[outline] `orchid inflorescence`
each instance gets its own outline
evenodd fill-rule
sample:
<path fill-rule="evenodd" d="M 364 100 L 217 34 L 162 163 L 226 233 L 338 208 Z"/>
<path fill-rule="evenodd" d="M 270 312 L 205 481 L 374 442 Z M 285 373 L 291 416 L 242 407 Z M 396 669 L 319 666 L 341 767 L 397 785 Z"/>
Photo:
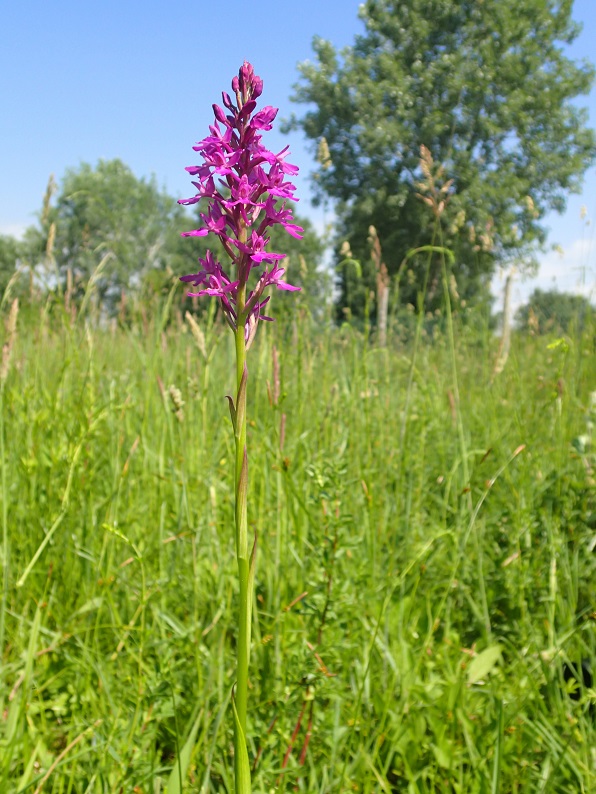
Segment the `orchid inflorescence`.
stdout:
<path fill-rule="evenodd" d="M 209 202 L 207 212 L 199 214 L 205 225 L 201 228 L 184 232 L 182 236 L 204 236 L 212 233 L 218 236 L 224 249 L 236 268 L 231 278 L 209 249 L 199 261 L 201 269 L 198 273 L 184 276 L 180 279 L 201 289 L 188 293 L 191 297 L 210 295 L 218 298 L 227 321 L 233 330 L 244 324 L 246 345 L 251 345 L 259 320 L 272 320 L 262 312 L 270 297 L 262 297 L 266 288 L 272 286 L 285 290 L 299 290 L 281 279 L 285 272 L 279 263 L 286 255 L 267 251 L 269 227 L 279 224 L 292 236 L 300 239 L 304 230 L 294 222 L 291 208 L 286 207 L 287 201 L 298 201 L 294 197 L 295 186 L 286 179 L 286 175 L 295 175 L 299 169 L 286 161 L 288 146 L 276 155 L 262 145 L 260 131 L 270 130 L 278 110 L 268 105 L 256 113 L 257 99 L 262 93 L 263 81 L 255 75 L 253 67 L 246 60 L 232 81 L 235 104 L 227 92 L 222 92 L 223 104 L 228 113 L 217 104 L 213 105 L 215 121 L 209 128 L 211 134 L 192 147 L 203 156 L 203 164 L 185 168 L 191 175 L 199 178 L 193 182 L 198 191 L 196 196 L 178 201 L 189 206 L 207 198 Z M 247 285 L 251 271 L 263 264 L 264 268 L 252 290 L 247 293 Z"/>
<path fill-rule="evenodd" d="M 295 186 L 285 177 L 297 174 L 297 167 L 286 162 L 288 146 L 275 155 L 261 144 L 261 131 L 270 130 L 278 110 L 270 106 L 255 110 L 264 85 L 246 60 L 232 81 L 235 104 L 226 92 L 222 93 L 224 108 L 213 104 L 215 120 L 209 135 L 193 147 L 203 157 L 203 164 L 185 169 L 194 177 L 198 195 L 181 200 L 182 204 L 193 205 L 205 200 L 205 211 L 200 211 L 203 227 L 182 234 L 188 236 L 216 235 L 234 268 L 229 275 L 210 249 L 200 261 L 199 273 L 183 276 L 181 280 L 199 288 L 189 296 L 211 295 L 218 298 L 225 317 L 234 332 L 236 359 L 236 397 L 228 396 L 235 441 L 235 543 L 238 568 L 238 623 L 236 679 L 231 694 L 234 719 L 235 794 L 251 794 L 250 767 L 246 740 L 251 628 L 257 545 L 256 532 L 250 552 L 247 510 L 248 478 L 247 428 L 247 351 L 253 340 L 260 320 L 272 320 L 262 312 L 271 297 L 263 294 L 269 286 L 292 291 L 300 289 L 283 281 L 284 269 L 279 263 L 286 255 L 266 250 L 270 240 L 268 230 L 278 224 L 299 240 L 304 232 L 295 222 L 288 201 L 294 201 Z"/>

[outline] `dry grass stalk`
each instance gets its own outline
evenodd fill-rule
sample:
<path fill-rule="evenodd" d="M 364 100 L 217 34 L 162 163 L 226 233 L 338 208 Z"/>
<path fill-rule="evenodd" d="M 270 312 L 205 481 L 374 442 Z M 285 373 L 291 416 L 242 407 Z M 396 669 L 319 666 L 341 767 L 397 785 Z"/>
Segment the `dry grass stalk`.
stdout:
<path fill-rule="evenodd" d="M 35 794 L 41 794 L 44 785 L 52 775 L 54 771 L 60 764 L 69 752 L 81 742 L 84 738 L 92 733 L 103 721 L 102 719 L 97 719 L 93 724 L 93 725 L 87 728 L 74 739 L 67 746 L 54 760 L 40 782 L 34 793 Z"/>
<path fill-rule="evenodd" d="M 491 381 L 502 372 L 507 362 L 510 348 L 511 338 L 511 298 L 513 279 L 515 271 L 513 267 L 509 272 L 506 279 L 504 292 L 503 311 L 503 326 L 500 344 L 492 374 Z"/>
<path fill-rule="evenodd" d="M 532 307 L 529 307 L 527 325 L 531 336 L 534 336 L 538 334 L 540 325 L 538 316 Z"/>
<path fill-rule="evenodd" d="M 170 397 L 173 412 L 179 422 L 184 422 L 184 410 L 185 402 L 182 398 L 181 390 L 174 385 L 170 385 L 168 392 Z"/>
<path fill-rule="evenodd" d="M 8 282 L 1 299 L 0 304 L 0 311 L 10 301 L 15 285 L 19 280 L 21 276 L 21 270 L 16 269 Z"/>
<path fill-rule="evenodd" d="M 280 382 L 280 372 L 278 351 L 275 345 L 273 345 L 272 352 L 273 385 L 273 401 L 274 405 L 277 405 L 279 401 L 281 389 Z"/>
<path fill-rule="evenodd" d="M 86 308 L 94 292 L 96 285 L 100 279 L 107 264 L 111 258 L 116 258 L 112 251 L 108 251 L 101 259 L 97 267 L 93 272 L 88 282 L 86 290 L 79 311 L 79 315 L 83 316 Z"/>
<path fill-rule="evenodd" d="M 419 163 L 424 179 L 414 184 L 419 191 L 415 194 L 419 198 L 431 208 L 435 217 L 439 218 L 444 211 L 449 197 L 449 192 L 454 182 L 453 178 L 443 182 L 445 171 L 443 164 L 436 167 L 430 151 L 423 143 L 420 147 L 420 159 Z"/>
<path fill-rule="evenodd" d="M 388 270 L 382 258 L 382 251 L 377 231 L 372 224 L 369 228 L 369 236 L 368 241 L 371 246 L 371 256 L 375 265 L 376 275 L 377 297 L 377 314 L 378 342 L 381 347 L 385 347 L 387 340 L 387 327 L 389 288 L 390 283 Z"/>
<path fill-rule="evenodd" d="M 49 261 L 53 261 L 54 259 L 53 253 L 55 244 L 56 230 L 56 226 L 55 222 L 52 222 L 49 227 L 48 236 L 46 244 L 46 256 Z"/>
<path fill-rule="evenodd" d="M 478 241 L 472 249 L 476 252 L 491 252 L 494 247 L 493 229 L 494 223 L 492 219 L 489 219 L 485 224 L 484 230 L 480 231 L 478 234 L 474 233 L 474 240 Z"/>
<path fill-rule="evenodd" d="M 70 314 L 70 321 L 71 325 L 74 325 L 77 315 L 77 308 L 76 304 L 72 299 L 74 291 L 74 281 L 72 269 L 67 267 L 65 301 L 65 310 L 68 316 Z"/>
<path fill-rule="evenodd" d="M 19 305 L 18 298 L 14 298 L 6 322 L 6 341 L 2 350 L 2 360 L 0 368 L 0 383 L 3 388 L 9 372 L 12 353 L 16 339 L 17 323 Z"/>
<path fill-rule="evenodd" d="M 271 407 L 278 405 L 280 396 L 280 387 L 279 360 L 277 348 L 273 344 L 272 353 L 273 387 L 273 389 L 268 379 L 266 383 L 269 403 Z"/>
<path fill-rule="evenodd" d="M 190 312 L 186 310 L 185 317 L 186 321 L 187 321 L 198 348 L 205 360 L 207 359 L 206 340 L 202 330 Z"/>
<path fill-rule="evenodd" d="M 308 268 L 305 257 L 301 254 L 300 253 L 298 259 L 299 257 L 300 274 L 303 279 L 308 275 Z"/>
<path fill-rule="evenodd" d="M 458 291 L 457 282 L 454 274 L 450 272 L 449 281 L 449 292 L 453 301 L 460 301 L 460 296 Z"/>
<path fill-rule="evenodd" d="M 66 277 L 66 290 L 64 298 L 64 302 L 65 310 L 67 314 L 70 312 L 71 302 L 73 291 L 73 280 L 72 269 L 68 266 Z"/>
<path fill-rule="evenodd" d="M 52 173 L 49 178 L 43 200 L 41 221 L 43 226 L 45 227 L 49 219 L 50 206 L 52 198 L 57 189 L 57 185 L 55 181 L 54 174 Z"/>
<path fill-rule="evenodd" d="M 332 165 L 332 161 L 329 148 L 328 143 L 325 137 L 322 137 L 318 147 L 316 160 L 320 163 L 323 170 L 328 170 Z"/>

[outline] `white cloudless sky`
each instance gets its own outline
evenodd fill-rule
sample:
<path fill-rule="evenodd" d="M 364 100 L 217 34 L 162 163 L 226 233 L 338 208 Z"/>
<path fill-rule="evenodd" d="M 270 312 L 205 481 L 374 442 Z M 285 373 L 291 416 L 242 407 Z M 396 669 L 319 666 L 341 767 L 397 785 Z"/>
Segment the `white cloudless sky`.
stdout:
<path fill-rule="evenodd" d="M 26 0 L 0 0 L 0 233 L 18 234 L 35 220 L 50 172 L 60 179 L 68 167 L 119 157 L 139 176 L 155 175 L 159 184 L 177 198 L 193 194 L 184 167 L 196 160 L 191 144 L 203 137 L 212 118 L 211 103 L 218 101 L 244 59 L 251 61 L 264 81 L 263 102 L 280 108 L 279 119 L 303 110 L 288 99 L 298 78 L 297 63 L 312 57 L 312 36 L 320 35 L 339 47 L 347 46 L 364 27 L 358 18 L 358 0 L 302 0 L 292 3 L 274 0 L 189 3 L 130 0 L 92 2 L 65 0 L 55 3 Z M 570 197 L 566 214 L 548 216 L 549 244 L 560 243 L 564 253 L 544 252 L 539 280 L 517 285 L 517 303 L 536 285 L 582 290 L 586 295 L 594 288 L 596 258 L 593 231 L 596 220 L 596 167 L 587 172 L 582 195 Z M 299 131 L 286 138 L 274 130 L 266 138 L 268 147 L 281 149 L 288 142 L 301 173 L 297 181 L 301 201 L 296 210 L 321 224 L 321 211 L 311 207 L 309 177 L 315 163 Z M 574 18 L 583 23 L 583 31 L 569 50 L 570 58 L 595 60 L 596 0 L 575 0 Z M 589 97 L 579 98 L 579 104 L 589 109 L 591 126 L 596 126 L 596 88 Z M 581 206 L 586 206 L 587 218 L 580 219 Z"/>

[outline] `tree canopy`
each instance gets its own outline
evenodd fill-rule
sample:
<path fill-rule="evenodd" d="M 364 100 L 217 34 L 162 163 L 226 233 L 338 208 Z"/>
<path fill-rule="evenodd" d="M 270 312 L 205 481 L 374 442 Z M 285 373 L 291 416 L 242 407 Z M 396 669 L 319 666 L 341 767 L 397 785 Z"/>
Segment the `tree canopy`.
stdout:
<path fill-rule="evenodd" d="M 538 288 L 532 292 L 527 304 L 520 307 L 516 313 L 516 322 L 521 329 L 528 329 L 533 332 L 542 334 L 552 332 L 567 333 L 571 331 L 572 327 L 581 328 L 585 325 L 586 319 L 594 314 L 594 309 L 589 300 L 582 295 L 560 292 L 556 290 L 542 290 Z"/>
<path fill-rule="evenodd" d="M 583 173 L 596 155 L 595 133 L 586 126 L 586 112 L 570 101 L 590 90 L 595 72 L 592 65 L 570 61 L 563 48 L 578 35 L 579 27 L 571 18 L 572 0 L 519 0 L 515 4 L 494 0 L 367 0 L 359 10 L 366 31 L 339 54 L 328 40 L 314 39 L 316 61 L 300 64 L 301 80 L 292 99 L 309 107 L 288 126 L 302 129 L 318 154 L 320 166 L 314 177 L 319 199 L 329 197 L 337 202 L 341 237 L 349 240 L 355 257 L 368 260 L 366 228 L 376 226 L 390 274 L 395 272 L 409 249 L 433 242 L 437 217 L 424 202 L 428 179 L 421 166 L 421 146 L 426 147 L 432 169 L 443 168 L 444 202 L 439 223 L 441 242 L 456 253 L 455 273 L 462 296 L 469 298 L 486 288 L 495 265 L 510 260 L 530 266 L 537 246 L 545 240 L 544 215 L 551 210 L 564 210 L 567 193 L 579 190 Z M 422 274 L 417 273 L 410 290 L 401 291 L 407 301 L 420 285 Z"/>
<path fill-rule="evenodd" d="M 102 305 L 110 311 L 119 302 L 121 293 L 142 290 L 147 296 L 170 289 L 173 276 L 188 273 L 207 247 L 212 247 L 218 255 L 226 256 L 215 240 L 203 238 L 183 239 L 180 232 L 193 228 L 197 221 L 174 198 L 157 186 L 155 179 L 138 178 L 121 160 L 99 160 L 96 166 L 84 163 L 67 171 L 58 185 L 51 176 L 37 224 L 28 228 L 22 240 L 0 235 L 0 291 L 4 289 L 19 262 L 42 289 L 65 288 L 69 270 L 74 284 L 73 298 L 81 297 L 92 274 Z M 319 269 L 323 253 L 323 242 L 307 219 L 297 218 L 297 223 L 304 227 L 304 238 L 299 240 L 276 228 L 273 232 L 272 244 L 275 250 L 287 253 L 286 265 L 296 283 L 304 288 L 304 299 L 311 305 L 323 306 L 328 294 L 325 276 Z M 181 286 L 180 298 L 184 302 L 184 291 Z"/>
<path fill-rule="evenodd" d="M 154 178 L 148 180 L 136 177 L 122 161 L 116 160 L 102 160 L 94 167 L 86 163 L 66 171 L 58 192 L 55 205 L 47 214 L 45 233 L 55 224 L 55 240 L 52 250 L 59 272 L 63 274 L 69 268 L 82 281 L 86 281 L 102 262 L 102 293 L 117 292 L 128 287 L 152 269 L 182 270 L 184 253 L 179 234 L 184 225 L 184 211 L 172 197 L 158 187 Z"/>

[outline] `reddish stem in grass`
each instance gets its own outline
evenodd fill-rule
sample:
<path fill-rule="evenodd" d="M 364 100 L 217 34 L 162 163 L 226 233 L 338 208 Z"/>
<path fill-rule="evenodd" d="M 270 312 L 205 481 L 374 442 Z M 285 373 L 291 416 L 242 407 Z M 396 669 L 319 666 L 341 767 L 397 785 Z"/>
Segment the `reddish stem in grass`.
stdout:
<path fill-rule="evenodd" d="M 285 754 L 282 764 L 282 769 L 286 769 L 294 744 L 301 726 L 302 721 L 306 706 L 306 700 L 304 700 L 302 706 L 298 719 L 291 737 L 290 742 Z M 281 779 L 281 775 L 278 779 L 278 786 Z"/>
<path fill-rule="evenodd" d="M 259 747 L 253 763 L 252 770 L 253 774 L 256 769 L 260 760 L 263 750 L 263 744 L 261 743 Z M 278 717 L 277 714 L 270 723 L 267 731 L 267 735 L 270 735 L 277 721 Z"/>
<path fill-rule="evenodd" d="M 312 733 L 313 716 L 314 704 L 314 700 L 310 701 L 309 718 L 305 737 L 299 760 L 299 764 L 303 766 L 305 762 L 308 748 L 310 741 Z"/>

